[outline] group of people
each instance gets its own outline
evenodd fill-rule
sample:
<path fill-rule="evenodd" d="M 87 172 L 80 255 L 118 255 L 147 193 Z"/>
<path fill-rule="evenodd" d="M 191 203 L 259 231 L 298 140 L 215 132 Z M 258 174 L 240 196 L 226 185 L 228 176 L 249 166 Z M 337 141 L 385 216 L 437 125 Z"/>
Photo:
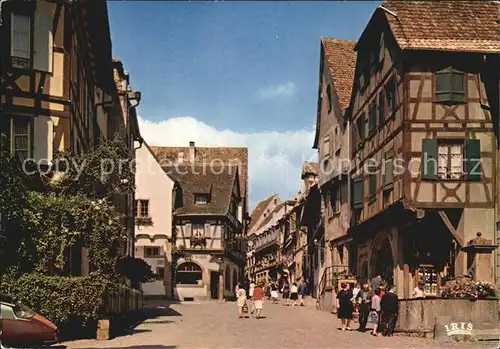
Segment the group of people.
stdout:
<path fill-rule="evenodd" d="M 365 332 L 369 316 L 371 315 L 371 321 L 373 325 L 371 334 L 377 336 L 381 334 L 385 336 L 392 336 L 396 325 L 399 310 L 398 297 L 390 286 L 385 284 L 380 276 L 372 280 L 371 286 L 368 280 L 363 281 L 360 288 L 358 282 L 352 290 L 349 283 L 341 283 L 341 290 L 337 293 L 336 301 L 337 315 L 341 320 L 341 331 L 352 331 L 350 324 L 354 317 L 354 313 L 359 314 L 359 331 Z"/>
<path fill-rule="evenodd" d="M 278 303 L 280 299 L 280 292 L 282 297 L 285 301 L 285 305 L 297 306 L 296 305 L 304 306 L 304 302 L 307 292 L 307 284 L 303 279 L 297 284 L 296 282 L 290 283 L 288 279 L 285 279 L 280 290 L 277 283 L 269 281 L 267 283 L 259 282 L 255 283 L 251 280 L 248 286 L 248 293 L 245 287 L 240 283 L 238 283 L 235 290 L 236 294 L 239 319 L 244 318 L 246 313 L 253 314 L 255 311 L 257 320 L 261 317 L 264 299 L 267 297 L 274 304 Z"/>

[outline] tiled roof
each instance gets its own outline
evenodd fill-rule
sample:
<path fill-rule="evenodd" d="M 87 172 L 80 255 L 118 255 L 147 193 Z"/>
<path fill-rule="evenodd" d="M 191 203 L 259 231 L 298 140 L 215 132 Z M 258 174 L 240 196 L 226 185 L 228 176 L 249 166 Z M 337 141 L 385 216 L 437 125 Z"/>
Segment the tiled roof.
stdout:
<path fill-rule="evenodd" d="M 469 52 L 500 53 L 500 26 L 499 22 L 500 16 L 500 2 L 480 0 L 470 1 L 459 1 L 441 0 L 439 1 L 383 1 L 383 7 L 389 10 L 384 12 L 394 36 L 401 49 L 422 50 L 456 51 Z"/>
<path fill-rule="evenodd" d="M 203 171 L 203 167 L 189 166 L 164 166 L 163 168 L 166 173 L 177 181 L 181 189 L 182 206 L 175 210 L 175 215 L 226 215 L 229 210 L 233 188 L 237 174 L 237 167 L 232 167 L 218 168 L 217 171 Z M 210 201 L 206 204 L 195 204 L 195 194 L 210 194 Z"/>
<path fill-rule="evenodd" d="M 333 81 L 334 86 L 338 97 L 339 104 L 343 112 L 349 106 L 350 102 L 354 79 L 357 53 L 354 51 L 355 41 L 351 41 L 329 38 L 321 38 L 321 42 L 323 47 L 325 56 Z"/>
<path fill-rule="evenodd" d="M 262 201 L 258 203 L 254 210 L 252 211 L 250 220 L 249 231 L 254 227 L 260 217 L 264 212 L 264 211 L 268 205 L 277 195 L 278 194 L 273 194 L 273 195 Z"/>
<path fill-rule="evenodd" d="M 247 207 L 248 193 L 248 149 L 241 147 L 199 147 L 195 146 L 195 164 L 205 166 L 209 169 L 212 164 L 216 166 L 239 166 L 238 172 L 241 195 Z M 150 146 L 155 153 L 161 165 L 171 165 L 178 163 L 178 159 L 181 157 L 184 164 L 190 164 L 189 153 L 191 147 L 178 147 Z"/>
<path fill-rule="evenodd" d="M 264 220 L 260 223 L 258 229 L 260 229 L 266 225 L 273 217 L 274 212 L 275 213 L 278 213 L 286 204 L 287 206 L 287 202 L 282 202 L 274 208 L 272 212 L 266 216 Z"/>

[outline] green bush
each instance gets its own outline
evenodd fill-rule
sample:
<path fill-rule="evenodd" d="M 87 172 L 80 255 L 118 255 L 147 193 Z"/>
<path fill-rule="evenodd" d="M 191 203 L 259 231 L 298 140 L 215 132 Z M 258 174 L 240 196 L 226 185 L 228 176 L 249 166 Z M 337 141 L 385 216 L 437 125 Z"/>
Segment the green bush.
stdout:
<path fill-rule="evenodd" d="M 139 283 L 143 283 L 150 282 L 156 280 L 157 276 L 152 270 L 150 265 L 143 259 L 127 256 L 117 261 L 116 269 L 119 275 L 127 278 L 131 281 L 133 288 L 138 288 Z"/>
<path fill-rule="evenodd" d="M 96 320 L 104 313 L 104 303 L 106 291 L 112 285 L 110 281 L 96 274 L 92 274 L 84 277 L 64 277 L 46 276 L 39 274 L 25 274 L 9 286 L 8 291 L 15 299 L 20 301 L 35 311 L 46 317 L 60 327 L 69 325 L 76 326 L 83 326 L 92 320 Z"/>

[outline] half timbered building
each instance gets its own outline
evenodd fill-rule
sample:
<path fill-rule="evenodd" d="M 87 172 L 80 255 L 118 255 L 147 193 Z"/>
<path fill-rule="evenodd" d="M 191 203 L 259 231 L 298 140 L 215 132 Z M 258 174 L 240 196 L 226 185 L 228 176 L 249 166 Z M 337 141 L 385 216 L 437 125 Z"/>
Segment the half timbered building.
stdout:
<path fill-rule="evenodd" d="M 479 264 L 462 250 L 478 233 L 492 244 L 495 237 L 495 173 L 498 167 L 495 156 L 498 135 L 500 50 L 498 3 L 490 1 L 385 1 L 374 13 L 356 45 L 357 59 L 353 91 L 347 116 L 352 126 L 351 157 L 352 207 L 349 237 L 353 239 L 349 253 L 353 254 L 351 270 L 361 277 L 383 276 L 387 281 L 396 285 L 399 296 L 407 299 L 418 280 L 425 280 L 427 294 L 437 294 L 444 279 L 463 274 L 481 275 L 481 280 L 492 281 L 494 276 L 489 254 Z"/>
<path fill-rule="evenodd" d="M 28 160 L 47 165 L 51 164 L 55 152 L 85 153 L 95 148 L 101 142 L 114 136 L 118 130 L 124 130 L 122 136 L 127 142 L 128 149 L 133 150 L 133 141 L 141 139 L 134 109 L 137 103 L 130 104 L 122 110 L 118 90 L 123 87 L 128 92 L 127 101 L 140 100 L 140 94 L 131 91 L 127 78 L 124 84 L 121 78 L 114 80 L 114 69 L 111 52 L 111 41 L 106 0 L 79 1 L 55 0 L 34 0 L 22 1 L 6 0 L 1 2 L 0 56 L 1 73 L 0 88 L 1 100 L 0 131 L 11 154 L 21 162 Z M 127 228 L 129 239 L 125 251 L 133 256 L 133 197 L 117 197 L 114 202 L 120 212 L 124 214 L 124 224 Z M 73 275 L 85 275 L 89 271 L 83 250 L 72 254 L 69 273 Z"/>

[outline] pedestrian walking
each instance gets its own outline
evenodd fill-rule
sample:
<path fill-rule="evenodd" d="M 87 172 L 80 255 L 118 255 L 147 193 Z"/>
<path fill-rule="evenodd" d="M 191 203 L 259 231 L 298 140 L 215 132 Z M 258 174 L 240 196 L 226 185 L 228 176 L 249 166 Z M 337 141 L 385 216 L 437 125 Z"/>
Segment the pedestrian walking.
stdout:
<path fill-rule="evenodd" d="M 256 319 L 260 319 L 264 301 L 265 295 L 262 283 L 258 283 L 255 288 L 253 294 L 253 298 L 254 306 L 256 310 Z"/>
<path fill-rule="evenodd" d="M 285 301 L 285 305 L 289 306 L 290 290 L 290 285 L 288 280 L 287 278 L 284 282 L 282 290 L 282 297 Z"/>
<path fill-rule="evenodd" d="M 371 285 L 372 295 L 373 297 L 374 293 L 375 290 L 380 288 L 380 285 L 382 281 L 382 277 L 379 275 L 377 276 L 371 280 Z"/>
<path fill-rule="evenodd" d="M 304 300 L 306 296 L 307 288 L 307 286 L 303 278 L 301 280 L 298 286 L 298 295 L 300 303 L 300 306 L 304 306 Z"/>
<path fill-rule="evenodd" d="M 298 287 L 296 283 L 294 282 L 291 287 L 290 292 L 290 298 L 292 301 L 292 306 L 296 306 L 297 305 L 298 295 Z"/>
<path fill-rule="evenodd" d="M 381 298 L 381 324 L 383 329 L 381 333 L 385 336 L 393 336 L 398 317 L 399 307 L 398 296 L 394 292 L 394 287 L 387 286 L 386 290 L 386 294 Z"/>
<path fill-rule="evenodd" d="M 255 311 L 255 305 L 253 301 L 253 296 L 254 290 L 256 286 L 253 280 L 250 280 L 249 291 L 248 297 L 249 301 L 248 303 L 250 313 L 253 314 Z"/>
<path fill-rule="evenodd" d="M 237 297 L 238 315 L 240 319 L 243 318 L 244 310 L 245 307 L 248 312 L 247 298 L 246 291 L 239 282 L 238 286 L 239 286 Z"/>
<path fill-rule="evenodd" d="M 360 290 L 360 286 L 358 282 L 356 282 L 355 286 L 352 291 L 352 294 L 353 296 L 351 300 L 353 303 L 353 321 L 356 323 L 359 317 L 359 306 L 356 300 L 358 294 Z"/>
<path fill-rule="evenodd" d="M 371 305 L 371 293 L 368 281 L 364 281 L 361 289 L 358 293 L 356 299 L 356 303 L 358 304 L 359 316 L 359 331 L 364 332 L 366 331 L 366 327 L 370 311 Z"/>
<path fill-rule="evenodd" d="M 344 331 L 346 330 L 351 331 L 351 329 L 349 326 L 351 321 L 353 317 L 353 308 L 351 300 L 353 294 L 349 291 L 348 284 L 344 283 L 341 283 L 341 290 L 337 295 L 337 315 L 340 320 L 341 318 L 341 326 L 342 324 L 341 330 Z"/>
<path fill-rule="evenodd" d="M 279 299 L 278 287 L 277 287 L 276 283 L 273 282 L 271 285 L 271 297 L 273 304 L 274 304 L 278 303 Z"/>
<path fill-rule="evenodd" d="M 380 304 L 381 300 L 380 295 L 380 288 L 379 288 L 375 290 L 374 295 L 372 298 L 371 306 L 372 316 L 373 329 L 372 330 L 372 335 L 377 336 L 378 336 L 378 332 L 377 331 L 380 318 L 380 314 L 381 308 Z"/>

